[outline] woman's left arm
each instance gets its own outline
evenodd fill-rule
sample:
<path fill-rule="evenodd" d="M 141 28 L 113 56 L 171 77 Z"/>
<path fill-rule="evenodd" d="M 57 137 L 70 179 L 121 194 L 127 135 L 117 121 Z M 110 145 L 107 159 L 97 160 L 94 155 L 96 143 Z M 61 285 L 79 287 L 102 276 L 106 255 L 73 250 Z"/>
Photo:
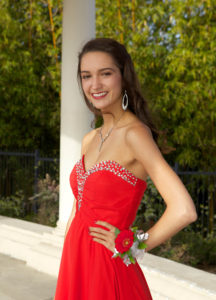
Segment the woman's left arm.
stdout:
<path fill-rule="evenodd" d="M 138 127 L 128 130 L 126 137 L 126 141 L 134 156 L 139 162 L 141 162 L 145 170 L 150 177 L 167 205 L 164 213 L 154 226 L 148 229 L 149 237 L 146 243 L 147 245 L 147 252 L 164 242 L 174 235 L 183 228 L 195 221 L 197 218 L 196 210 L 193 202 L 188 192 L 180 179 L 165 160 L 153 139 L 149 129 L 145 126 L 136 126 Z"/>
<path fill-rule="evenodd" d="M 144 125 L 142 126 L 138 126 L 129 130 L 126 136 L 126 142 L 136 160 L 138 160 L 143 166 L 146 172 L 151 178 L 166 204 L 166 208 L 164 213 L 156 223 L 155 225 L 148 230 L 149 237 L 146 242 L 147 246 L 146 252 L 156 247 L 167 240 L 179 231 L 197 219 L 196 209 L 190 196 L 180 179 L 165 160 L 153 139 L 149 129 Z M 95 223 L 106 227 L 108 231 L 98 227 L 89 227 L 89 232 L 93 239 L 95 241 L 103 245 L 114 253 L 115 245 L 115 227 L 107 222 L 99 220 Z"/>

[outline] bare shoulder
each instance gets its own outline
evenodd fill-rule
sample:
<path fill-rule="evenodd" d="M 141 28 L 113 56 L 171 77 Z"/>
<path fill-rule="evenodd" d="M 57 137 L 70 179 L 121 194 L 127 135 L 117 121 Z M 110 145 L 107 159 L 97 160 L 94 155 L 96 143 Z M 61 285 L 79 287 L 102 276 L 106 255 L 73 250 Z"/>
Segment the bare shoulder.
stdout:
<path fill-rule="evenodd" d="M 94 129 L 92 130 L 86 134 L 84 136 L 82 140 L 82 144 L 81 153 L 82 154 L 86 153 L 86 151 L 88 147 L 88 146 L 91 142 L 93 138 L 94 138 L 97 133 L 97 129 Z"/>
<path fill-rule="evenodd" d="M 134 146 L 136 147 L 137 142 L 143 141 L 142 142 L 142 143 L 149 142 L 154 143 L 152 133 L 149 127 L 140 121 L 135 121 L 137 122 L 134 122 L 127 128 L 125 136 L 126 142 L 128 145 L 133 147 Z"/>
<path fill-rule="evenodd" d="M 152 171 L 157 167 L 164 164 L 164 160 L 162 155 L 158 147 L 153 138 L 150 128 L 146 125 L 141 122 L 133 122 L 127 129 L 127 131 L 125 135 L 125 141 L 130 151 L 132 157 L 137 161 L 142 164 L 145 170 L 148 175 L 152 175 Z"/>

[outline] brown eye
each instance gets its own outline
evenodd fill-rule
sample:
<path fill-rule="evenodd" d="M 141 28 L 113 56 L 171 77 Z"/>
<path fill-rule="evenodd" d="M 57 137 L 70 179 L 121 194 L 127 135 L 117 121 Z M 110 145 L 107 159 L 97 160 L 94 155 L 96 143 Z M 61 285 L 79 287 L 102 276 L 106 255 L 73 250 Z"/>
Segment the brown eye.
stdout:
<path fill-rule="evenodd" d="M 82 79 L 84 80 L 90 78 L 90 75 L 82 75 L 81 78 Z"/>
<path fill-rule="evenodd" d="M 103 75 L 101 76 L 110 76 L 111 74 L 111 72 L 106 72 L 101 74 Z"/>

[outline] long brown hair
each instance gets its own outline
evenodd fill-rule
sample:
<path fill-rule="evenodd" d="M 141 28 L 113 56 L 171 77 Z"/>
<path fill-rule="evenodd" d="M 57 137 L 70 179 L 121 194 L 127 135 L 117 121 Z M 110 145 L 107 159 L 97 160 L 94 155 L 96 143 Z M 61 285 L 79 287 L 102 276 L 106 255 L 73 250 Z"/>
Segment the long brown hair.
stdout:
<path fill-rule="evenodd" d="M 78 65 L 77 76 L 79 84 L 82 90 L 81 77 L 81 62 L 83 55 L 89 52 L 93 52 L 98 51 L 104 52 L 110 55 L 114 60 L 117 66 L 120 70 L 122 75 L 123 89 L 123 93 L 126 89 L 129 100 L 128 109 L 132 112 L 145 124 L 151 129 L 152 133 L 154 139 L 157 140 L 158 133 L 154 125 L 149 112 L 147 102 L 142 95 L 140 86 L 134 67 L 132 60 L 124 45 L 120 44 L 120 43 L 113 39 L 107 38 L 96 38 L 87 42 L 83 47 L 78 57 Z M 86 97 L 82 89 L 85 101 L 88 107 L 94 114 L 96 118 L 101 115 L 101 111 L 93 107 Z"/>

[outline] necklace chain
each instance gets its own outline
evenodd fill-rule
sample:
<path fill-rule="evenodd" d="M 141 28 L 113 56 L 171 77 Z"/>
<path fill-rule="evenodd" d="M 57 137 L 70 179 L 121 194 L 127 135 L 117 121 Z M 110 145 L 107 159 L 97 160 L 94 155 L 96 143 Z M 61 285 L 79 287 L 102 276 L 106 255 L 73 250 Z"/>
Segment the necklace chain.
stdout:
<path fill-rule="evenodd" d="M 101 149 L 103 144 L 110 135 L 112 131 L 119 121 L 123 115 L 125 113 L 123 113 L 117 121 L 116 124 L 113 125 L 113 127 L 111 127 L 107 133 L 103 138 L 102 133 L 103 126 L 101 127 L 99 133 L 100 133 L 101 143 L 100 142 L 99 153 Z"/>

